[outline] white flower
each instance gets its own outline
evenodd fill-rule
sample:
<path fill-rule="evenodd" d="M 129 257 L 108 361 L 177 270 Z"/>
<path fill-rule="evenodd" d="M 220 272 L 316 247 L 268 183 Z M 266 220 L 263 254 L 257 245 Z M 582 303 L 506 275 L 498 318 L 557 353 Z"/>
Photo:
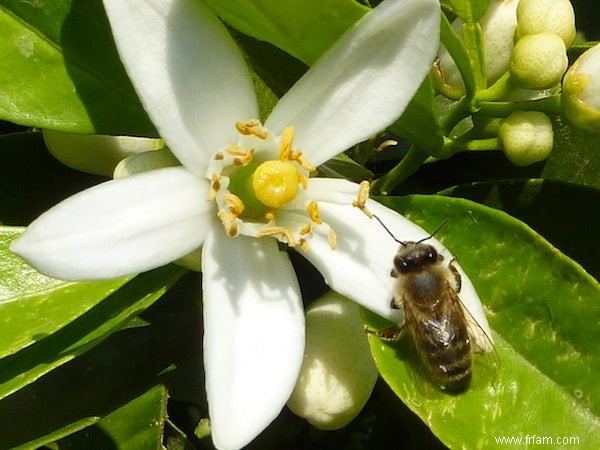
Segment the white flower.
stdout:
<path fill-rule="evenodd" d="M 365 16 L 281 99 L 263 127 L 252 119 L 258 117 L 257 103 L 245 65 L 230 36 L 215 16 L 200 2 L 193 0 L 104 0 L 119 54 L 144 106 L 161 135 L 182 166 L 157 169 L 104 183 L 72 196 L 38 218 L 11 247 L 45 274 L 71 280 L 108 278 L 148 270 L 177 259 L 202 246 L 205 372 L 213 439 L 218 448 L 241 448 L 262 431 L 278 414 L 291 394 L 304 356 L 304 317 L 299 287 L 287 254 L 279 250 L 277 240 L 293 246 L 319 269 L 331 288 L 381 315 L 398 321 L 389 306 L 393 281 L 388 272 L 397 246 L 378 224 L 351 206 L 359 186 L 343 180 L 308 178 L 308 170 L 392 123 L 402 112 L 430 68 L 438 44 L 439 4 L 436 0 L 387 0 Z M 402 239 L 417 240 L 428 234 L 393 211 L 369 200 L 368 206 Z M 484 314 L 473 288 L 467 280 L 462 294 L 478 318 Z"/>

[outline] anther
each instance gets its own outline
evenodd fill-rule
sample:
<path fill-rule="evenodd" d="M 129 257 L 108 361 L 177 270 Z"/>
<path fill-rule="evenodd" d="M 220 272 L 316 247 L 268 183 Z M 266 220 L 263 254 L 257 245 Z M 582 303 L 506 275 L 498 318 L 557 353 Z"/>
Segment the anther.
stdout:
<path fill-rule="evenodd" d="M 328 236 L 329 244 L 331 249 L 334 250 L 336 249 L 337 241 L 337 237 L 335 232 L 331 227 L 329 230 Z"/>
<path fill-rule="evenodd" d="M 394 146 L 398 145 L 398 140 L 388 139 L 379 144 L 379 146 L 373 150 L 377 153 L 378 153 L 384 150 L 388 147 Z"/>
<path fill-rule="evenodd" d="M 290 159 L 290 155 L 292 151 L 293 140 L 295 131 L 293 126 L 287 126 L 283 131 L 280 137 L 280 140 L 278 154 L 279 160 L 286 161 Z"/>
<path fill-rule="evenodd" d="M 323 223 L 320 217 L 319 210 L 317 202 L 313 201 L 311 201 L 307 207 L 307 211 L 309 216 L 312 221 L 313 222 L 318 225 Z"/>
<path fill-rule="evenodd" d="M 257 236 L 258 238 L 262 237 L 279 235 L 286 240 L 287 244 L 291 247 L 297 246 L 297 244 L 290 230 L 283 227 L 269 227 L 258 231 Z"/>
<path fill-rule="evenodd" d="M 216 195 L 219 190 L 221 186 L 220 182 L 221 176 L 217 173 L 213 173 L 211 176 L 211 186 L 208 193 L 207 198 L 208 201 L 213 201 L 216 197 Z"/>
<path fill-rule="evenodd" d="M 224 196 L 223 201 L 229 208 L 230 212 L 236 217 L 237 217 L 242 213 L 244 209 L 244 205 L 240 198 L 233 194 L 229 193 Z"/>
<path fill-rule="evenodd" d="M 263 129 L 261 124 L 259 120 L 255 119 L 252 119 L 245 122 L 236 122 L 235 127 L 238 132 L 243 135 L 252 135 L 257 137 L 263 140 L 267 138 L 267 132 Z"/>
<path fill-rule="evenodd" d="M 369 197 L 369 193 L 370 185 L 369 181 L 365 180 L 360 183 L 357 200 L 353 201 L 352 204 L 353 207 L 356 207 L 362 211 L 368 218 L 372 218 L 373 214 L 366 206 L 366 202 Z"/>

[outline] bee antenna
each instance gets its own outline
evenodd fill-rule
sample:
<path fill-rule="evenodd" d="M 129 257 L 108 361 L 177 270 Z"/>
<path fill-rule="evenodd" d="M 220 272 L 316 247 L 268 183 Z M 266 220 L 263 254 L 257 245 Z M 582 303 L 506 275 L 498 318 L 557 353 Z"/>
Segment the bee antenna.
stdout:
<path fill-rule="evenodd" d="M 372 213 L 372 217 L 374 217 L 384 229 L 396 242 L 401 244 L 402 245 L 406 246 L 406 243 L 396 238 L 392 232 L 390 230 L 377 215 L 373 214 Z"/>
<path fill-rule="evenodd" d="M 447 219 L 441 223 L 430 235 L 416 242 L 417 244 L 425 241 L 431 238 L 441 230 L 449 221 L 449 219 Z"/>

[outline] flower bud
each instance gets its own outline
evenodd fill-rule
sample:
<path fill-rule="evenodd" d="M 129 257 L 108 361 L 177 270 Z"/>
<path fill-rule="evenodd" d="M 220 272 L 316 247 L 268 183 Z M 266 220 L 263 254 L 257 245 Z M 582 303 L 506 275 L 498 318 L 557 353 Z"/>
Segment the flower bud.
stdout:
<path fill-rule="evenodd" d="M 360 412 L 370 395 L 378 376 L 370 351 L 357 304 L 334 292 L 330 292 L 308 306 L 306 313 L 306 346 L 303 364 L 294 390 L 287 406 L 296 414 L 306 419 L 315 427 L 325 430 L 339 429 L 347 424 Z"/>
<path fill-rule="evenodd" d="M 499 129 L 498 136 L 505 154 L 508 159 L 514 164 L 518 166 L 526 166 L 546 159 L 551 151 L 553 146 L 553 132 L 551 120 L 544 113 L 536 111 L 516 111 L 509 115 L 505 120 Z"/>
<path fill-rule="evenodd" d="M 569 121 L 577 127 L 600 133 L 600 43 L 581 54 L 565 75 L 563 80 L 561 102 L 562 111 Z"/>
<path fill-rule="evenodd" d="M 517 21 L 518 19 L 516 34 L 517 39 L 526 35 L 544 33 L 552 33 L 558 35 L 563 41 L 567 49 L 576 37 L 575 16 L 573 8 L 569 0 L 521 0 L 518 6 L 517 13 Z"/>
<path fill-rule="evenodd" d="M 77 170 L 99 175 L 111 176 L 117 164 L 123 159 L 134 154 L 151 150 L 155 150 L 163 147 L 164 143 L 161 139 L 121 136 L 95 135 L 80 135 L 45 129 L 42 132 L 45 143 L 50 153 L 62 163 Z"/>
<path fill-rule="evenodd" d="M 124 178 L 135 174 L 166 167 L 172 167 L 180 165 L 180 163 L 171 152 L 166 148 L 163 149 L 144 152 L 132 155 L 120 161 L 115 168 L 113 174 L 113 178 Z"/>
<path fill-rule="evenodd" d="M 510 58 L 514 42 L 514 35 L 517 23 L 516 11 L 519 0 L 493 0 L 480 23 L 483 31 L 486 72 L 489 86 L 497 80 L 509 69 Z M 436 64 L 436 68 L 433 74 L 434 81 L 441 92 L 450 92 L 449 98 L 458 98 L 464 94 L 464 85 L 457 67 L 445 48 L 441 47 Z M 463 23 L 459 18 L 452 24 L 459 34 Z"/>
<path fill-rule="evenodd" d="M 513 50 L 510 66 L 511 79 L 517 87 L 536 90 L 547 89 L 559 83 L 568 66 L 568 60 L 565 45 L 561 38 L 551 33 L 541 33 L 539 34 L 527 35 L 518 40 Z"/>

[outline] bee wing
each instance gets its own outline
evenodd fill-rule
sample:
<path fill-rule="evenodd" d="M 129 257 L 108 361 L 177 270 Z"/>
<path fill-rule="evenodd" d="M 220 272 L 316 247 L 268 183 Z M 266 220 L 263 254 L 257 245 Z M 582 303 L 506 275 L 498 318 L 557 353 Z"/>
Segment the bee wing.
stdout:
<path fill-rule="evenodd" d="M 456 297 L 456 299 L 460 305 L 464 314 L 467 330 L 475 352 L 488 353 L 495 351 L 495 349 L 491 339 L 468 310 L 454 291 L 452 291 L 452 295 Z"/>
<path fill-rule="evenodd" d="M 493 388 L 500 366 L 500 358 L 491 339 L 464 305 L 454 290 L 451 295 L 456 298 L 454 300 L 462 309 L 466 327 L 471 341 L 473 354 L 473 375 L 472 386 L 478 386 L 483 382 L 486 386 L 489 382 Z"/>

